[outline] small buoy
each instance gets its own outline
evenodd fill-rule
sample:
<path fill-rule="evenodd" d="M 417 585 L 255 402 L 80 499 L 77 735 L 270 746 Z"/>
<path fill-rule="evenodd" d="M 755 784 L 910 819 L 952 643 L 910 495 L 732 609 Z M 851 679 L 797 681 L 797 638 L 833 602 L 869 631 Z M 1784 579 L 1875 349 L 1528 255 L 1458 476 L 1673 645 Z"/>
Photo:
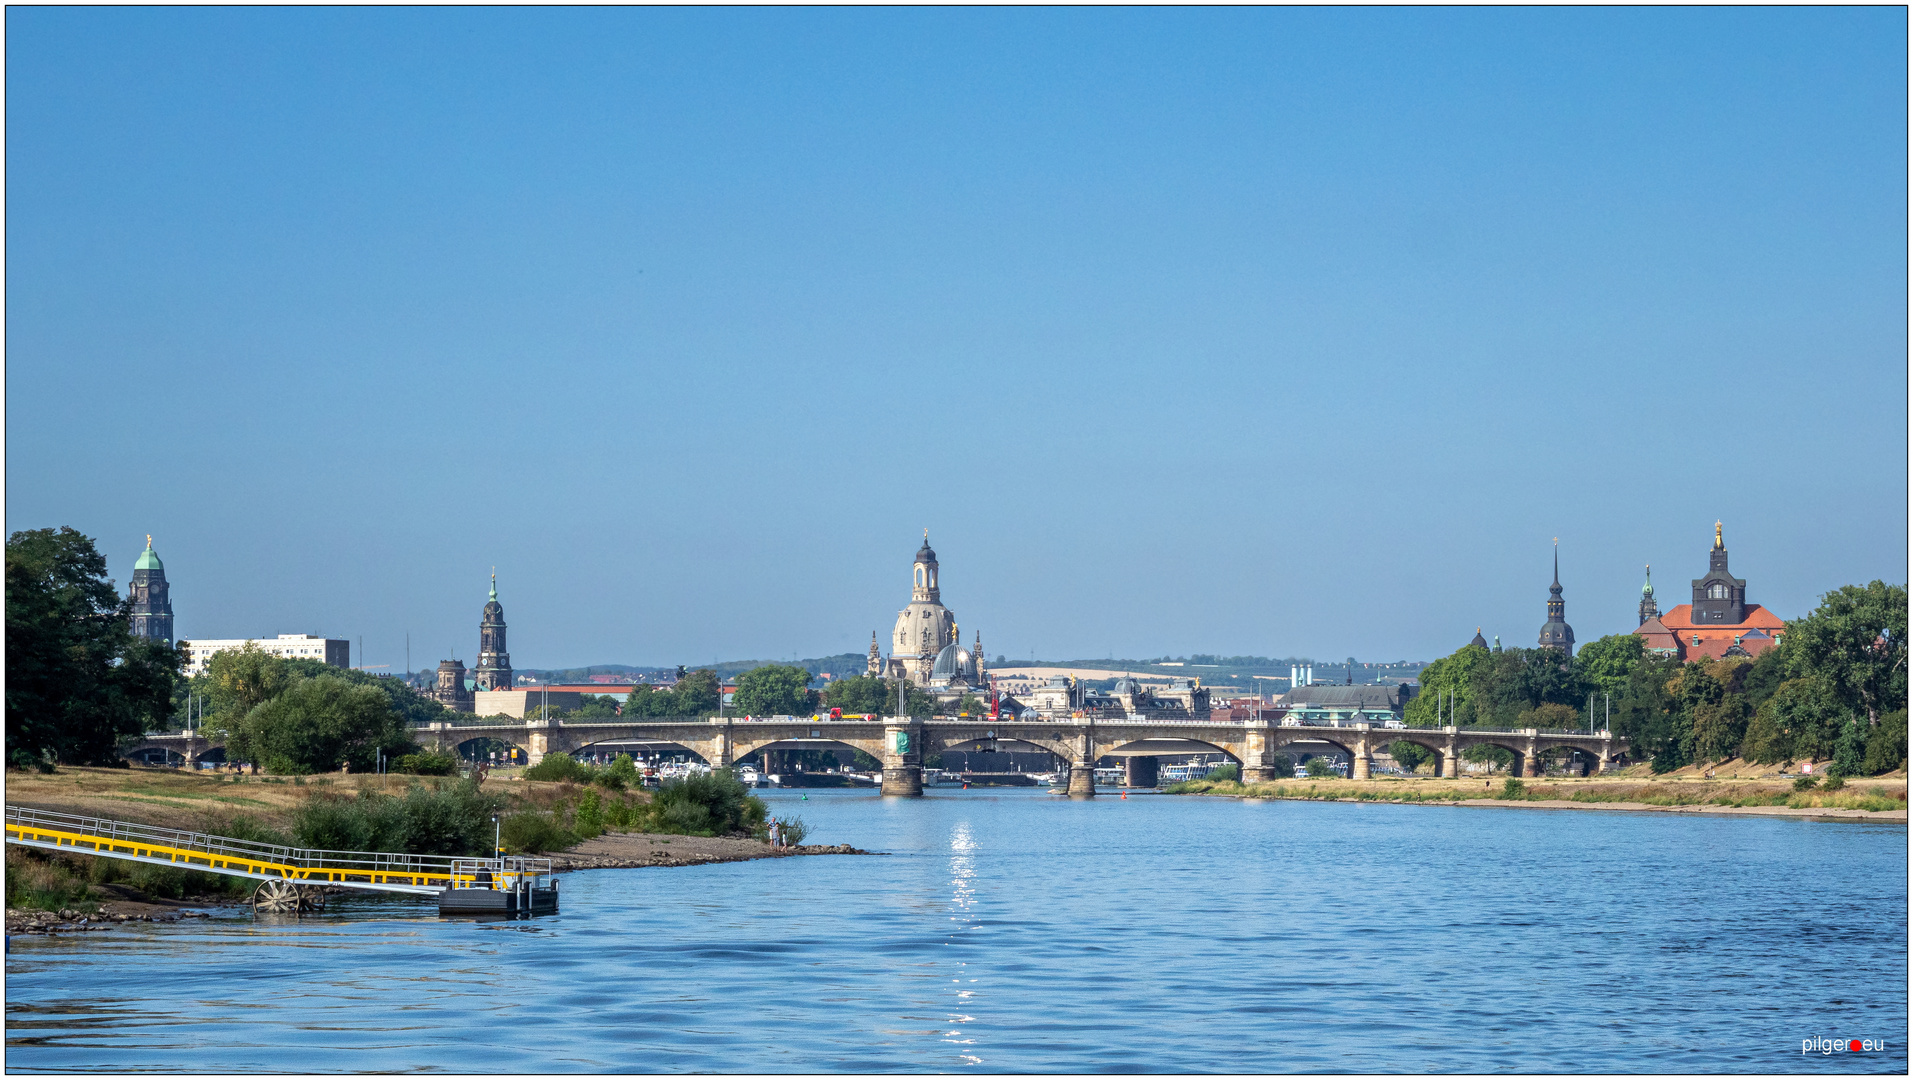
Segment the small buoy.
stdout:
<path fill-rule="evenodd" d="M 1120 796 L 1121 799 L 1126 800 L 1127 796 L 1125 791 Z"/>

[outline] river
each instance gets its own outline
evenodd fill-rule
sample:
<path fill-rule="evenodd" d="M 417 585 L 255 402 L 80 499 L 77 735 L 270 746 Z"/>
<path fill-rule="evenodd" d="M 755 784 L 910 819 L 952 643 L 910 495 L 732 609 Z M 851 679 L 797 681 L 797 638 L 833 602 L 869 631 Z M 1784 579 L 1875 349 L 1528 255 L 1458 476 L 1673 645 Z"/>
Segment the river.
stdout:
<path fill-rule="evenodd" d="M 924 800 L 885 800 L 867 791 L 768 791 L 774 814 L 802 816 L 814 843 L 847 843 L 888 854 L 767 860 L 690 868 L 587 871 L 564 876 L 562 915 L 508 924 L 442 919 L 424 902 L 368 898 L 299 920 L 228 911 L 213 919 L 53 938 L 13 937 L 6 962 L 8 1070 L 283 1071 L 1168 1071 L 1907 1072 L 1908 836 L 1905 826 L 1610 812 L 1230 800 L 1150 795 L 1071 802 L 1035 791 L 934 789 Z M 1812 1038 L 1885 1040 L 1884 1051 L 1802 1054 Z"/>

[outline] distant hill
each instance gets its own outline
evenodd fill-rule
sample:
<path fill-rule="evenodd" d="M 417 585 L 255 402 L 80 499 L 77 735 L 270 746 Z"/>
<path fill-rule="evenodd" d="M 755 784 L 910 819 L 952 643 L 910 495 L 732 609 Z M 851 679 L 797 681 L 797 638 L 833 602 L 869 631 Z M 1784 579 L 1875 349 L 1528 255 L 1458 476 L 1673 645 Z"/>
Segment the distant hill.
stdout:
<path fill-rule="evenodd" d="M 1408 682 L 1418 679 L 1426 661 L 1329 661 L 1317 659 L 1193 654 L 1187 656 L 1135 659 L 1019 660 L 999 656 L 988 662 L 988 668 L 1007 672 L 1024 668 L 1061 668 L 1109 674 L 1093 682 L 1108 683 L 1126 673 L 1159 677 L 1197 677 L 1206 685 L 1267 693 L 1285 691 L 1292 666 L 1312 666 L 1316 683 Z M 691 669 L 711 669 L 727 682 L 744 671 L 769 664 L 788 664 L 805 668 L 815 678 L 826 675 L 834 679 L 864 674 L 868 654 L 845 653 L 801 660 L 743 660 L 685 665 Z M 601 665 L 564 669 L 519 669 L 517 673 L 550 683 L 571 684 L 590 682 L 593 675 L 613 675 L 637 681 L 675 673 L 675 666 Z"/>
<path fill-rule="evenodd" d="M 867 654 L 845 653 L 826 657 L 796 660 L 744 660 L 684 665 L 690 670 L 711 669 L 728 682 L 741 672 L 770 664 L 783 664 L 805 668 L 815 677 L 827 674 L 834 679 L 863 674 L 867 664 Z M 602 664 L 568 669 L 517 669 L 516 674 L 537 679 L 541 682 L 556 684 L 575 684 L 589 682 L 592 675 L 614 675 L 636 681 L 655 681 L 658 675 L 675 675 L 676 666 L 639 666 L 616 664 Z"/>

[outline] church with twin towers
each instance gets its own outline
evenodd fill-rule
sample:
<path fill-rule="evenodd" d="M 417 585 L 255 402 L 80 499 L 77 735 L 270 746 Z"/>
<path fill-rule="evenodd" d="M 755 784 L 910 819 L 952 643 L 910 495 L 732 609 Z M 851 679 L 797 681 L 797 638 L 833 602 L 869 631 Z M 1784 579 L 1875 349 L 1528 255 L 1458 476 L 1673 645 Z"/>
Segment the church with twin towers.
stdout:
<path fill-rule="evenodd" d="M 923 541 L 913 560 L 911 601 L 897 616 L 888 659 L 882 656 L 877 634 L 872 634 L 866 674 L 891 679 L 907 679 L 942 703 L 958 701 L 965 693 L 983 693 L 988 687 L 979 632 L 968 650 L 963 648 L 955 614 L 941 602 L 938 559 L 925 530 Z"/>

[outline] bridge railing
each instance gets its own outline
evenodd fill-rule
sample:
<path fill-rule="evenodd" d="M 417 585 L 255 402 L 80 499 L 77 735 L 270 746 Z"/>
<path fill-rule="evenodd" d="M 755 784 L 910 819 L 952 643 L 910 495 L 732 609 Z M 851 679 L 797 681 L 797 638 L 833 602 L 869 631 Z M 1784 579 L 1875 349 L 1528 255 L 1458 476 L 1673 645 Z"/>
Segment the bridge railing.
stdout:
<path fill-rule="evenodd" d="M 126 822 L 10 806 L 5 807 L 5 823 L 12 828 L 37 828 L 89 836 L 113 844 L 171 848 L 229 859 L 242 859 L 307 869 L 327 869 L 369 873 L 451 876 L 453 857 L 374 852 L 337 851 L 296 848 Z"/>

